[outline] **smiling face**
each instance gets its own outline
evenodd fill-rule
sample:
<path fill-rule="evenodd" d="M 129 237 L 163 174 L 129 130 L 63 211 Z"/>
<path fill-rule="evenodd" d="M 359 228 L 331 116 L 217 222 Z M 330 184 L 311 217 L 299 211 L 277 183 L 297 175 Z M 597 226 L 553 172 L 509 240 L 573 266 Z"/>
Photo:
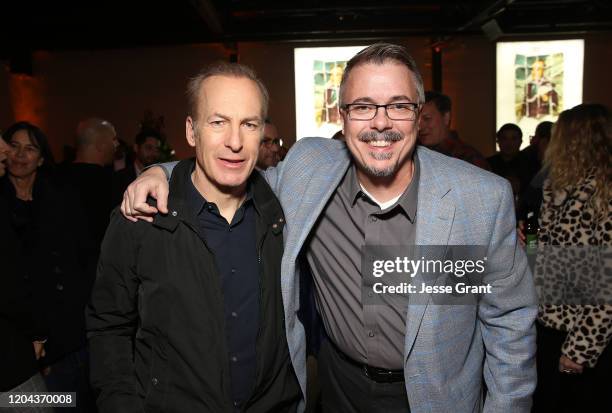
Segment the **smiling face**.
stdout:
<path fill-rule="evenodd" d="M 198 167 L 202 173 L 197 175 L 204 180 L 204 186 L 213 185 L 217 191 L 224 193 L 232 192 L 241 187 L 246 188 L 246 182 L 256 163 L 263 130 L 263 99 L 256 83 L 246 78 L 223 76 L 213 76 L 204 80 L 201 85 L 197 112 L 199 117 L 195 123 L 191 117 L 187 117 L 186 126 L 187 140 L 190 146 L 195 147 Z"/>
<path fill-rule="evenodd" d="M 26 178 L 35 174 L 39 166 L 43 164 L 44 160 L 41 154 L 41 151 L 35 141 L 31 140 L 26 130 L 21 129 L 15 132 L 9 139 L 10 150 L 8 154 L 8 159 L 7 164 L 10 175 L 19 178 Z"/>
<path fill-rule="evenodd" d="M 415 146 L 418 116 L 413 120 L 391 120 L 387 117 L 383 108 L 379 108 L 375 117 L 368 121 L 350 119 L 346 111 L 342 109 L 343 131 L 347 145 L 360 172 L 372 178 L 382 177 L 395 179 L 399 174 L 411 174 L 412 165 L 409 161 Z M 343 98 L 343 104 L 363 103 L 382 104 L 405 102 L 418 102 L 418 97 L 411 73 L 407 67 L 393 61 L 388 61 L 382 64 L 367 63 L 354 67 L 346 80 Z"/>

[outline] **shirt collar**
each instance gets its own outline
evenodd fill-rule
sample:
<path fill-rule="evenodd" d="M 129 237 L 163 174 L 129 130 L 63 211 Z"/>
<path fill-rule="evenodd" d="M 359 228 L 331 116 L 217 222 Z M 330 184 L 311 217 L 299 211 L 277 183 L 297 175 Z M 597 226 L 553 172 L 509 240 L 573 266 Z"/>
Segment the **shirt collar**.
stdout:
<path fill-rule="evenodd" d="M 203 195 L 198 191 L 193 182 L 191 175 L 187 181 L 188 188 L 187 191 L 187 203 L 192 212 L 197 216 L 201 213 L 204 208 L 208 208 L 208 206 L 212 206 L 217 207 L 214 203 L 207 201 Z M 253 200 L 252 186 L 249 179 L 247 182 L 247 192 L 246 197 L 244 201 L 241 206 L 244 205 Z"/>
<path fill-rule="evenodd" d="M 412 180 L 406 189 L 395 204 L 384 210 L 379 213 L 385 213 L 393 209 L 398 206 L 405 212 L 411 222 L 415 221 L 418 196 L 418 188 L 420 177 L 420 165 L 416 150 L 413 156 L 414 168 Z M 351 207 L 354 207 L 355 203 L 362 197 L 368 197 L 362 190 L 357 175 L 354 161 L 347 172 L 346 182 L 340 188 L 351 202 Z"/>

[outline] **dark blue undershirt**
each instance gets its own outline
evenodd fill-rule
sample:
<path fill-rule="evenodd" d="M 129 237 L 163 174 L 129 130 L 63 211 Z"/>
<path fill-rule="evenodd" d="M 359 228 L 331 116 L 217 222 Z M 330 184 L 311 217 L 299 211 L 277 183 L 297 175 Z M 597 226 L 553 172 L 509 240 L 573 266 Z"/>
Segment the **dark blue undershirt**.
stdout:
<path fill-rule="evenodd" d="M 196 221 L 198 232 L 214 255 L 216 266 L 221 282 L 224 306 L 227 346 L 230 370 L 232 400 L 237 411 L 251 395 L 254 387 L 256 370 L 256 343 L 260 318 L 260 280 L 256 233 L 256 212 L 251 192 L 247 191 L 247 198 L 236 212 L 230 225 L 220 214 L 216 205 L 205 200 L 190 180 L 192 210 L 197 212 Z"/>

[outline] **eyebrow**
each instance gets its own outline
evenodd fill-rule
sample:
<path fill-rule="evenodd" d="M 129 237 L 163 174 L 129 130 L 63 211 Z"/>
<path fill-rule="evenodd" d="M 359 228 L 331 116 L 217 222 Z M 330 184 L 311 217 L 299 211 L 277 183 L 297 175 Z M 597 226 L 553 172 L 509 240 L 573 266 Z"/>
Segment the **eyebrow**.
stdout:
<path fill-rule="evenodd" d="M 22 145 L 19 141 L 13 140 L 9 141 L 10 146 L 11 145 L 18 145 L 24 147 L 33 147 L 37 149 L 41 149 L 40 148 L 37 144 L 30 142 L 23 144 Z"/>
<path fill-rule="evenodd" d="M 216 112 L 215 112 L 206 119 L 210 119 L 212 117 L 219 117 L 225 120 L 230 121 L 232 120 L 231 116 L 226 115 Z M 257 121 L 262 122 L 262 118 L 259 116 L 252 116 L 241 119 L 241 123 L 248 122 Z"/>
<path fill-rule="evenodd" d="M 404 101 L 412 103 L 416 103 L 413 99 L 405 95 L 397 95 L 392 97 L 387 101 L 389 102 L 393 102 Z M 354 99 L 352 103 L 369 103 L 376 104 L 376 103 L 372 98 L 365 96 L 363 97 L 359 97 L 355 99 Z"/>
<path fill-rule="evenodd" d="M 262 122 L 262 121 L 261 117 L 255 116 L 251 116 L 253 117 L 248 117 L 241 120 L 242 123 L 247 122 L 254 122 L 252 121 Z"/>
<path fill-rule="evenodd" d="M 213 117 L 219 117 L 225 120 L 231 120 L 231 116 L 230 118 L 229 116 L 216 112 L 207 117 L 207 121 L 208 120 Z"/>

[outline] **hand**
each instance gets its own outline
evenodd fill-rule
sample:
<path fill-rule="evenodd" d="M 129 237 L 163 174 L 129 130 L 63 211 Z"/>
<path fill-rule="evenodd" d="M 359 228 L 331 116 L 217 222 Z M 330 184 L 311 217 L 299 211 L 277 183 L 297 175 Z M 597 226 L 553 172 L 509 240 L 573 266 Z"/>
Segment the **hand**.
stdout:
<path fill-rule="evenodd" d="M 169 187 L 166 176 L 162 168 L 156 166 L 145 171 L 133 182 L 128 187 L 124 193 L 121 209 L 122 214 L 128 219 L 135 222 L 139 219 L 152 222 L 155 214 L 159 212 L 164 214 L 168 213 L 167 206 L 167 202 Z M 148 205 L 146 201 L 149 195 L 157 200 L 157 208 Z"/>
<path fill-rule="evenodd" d="M 573 361 L 566 356 L 562 355 L 559 361 L 559 371 L 564 373 L 571 374 L 581 374 L 583 371 L 583 366 Z"/>
<path fill-rule="evenodd" d="M 518 222 L 517 229 L 518 241 L 520 246 L 524 248 L 526 245 L 526 239 L 524 231 L 524 221 L 520 220 Z"/>
<path fill-rule="evenodd" d="M 36 360 L 38 360 L 46 355 L 46 353 L 44 347 L 44 342 L 37 341 L 33 341 L 32 344 L 33 344 Z"/>

